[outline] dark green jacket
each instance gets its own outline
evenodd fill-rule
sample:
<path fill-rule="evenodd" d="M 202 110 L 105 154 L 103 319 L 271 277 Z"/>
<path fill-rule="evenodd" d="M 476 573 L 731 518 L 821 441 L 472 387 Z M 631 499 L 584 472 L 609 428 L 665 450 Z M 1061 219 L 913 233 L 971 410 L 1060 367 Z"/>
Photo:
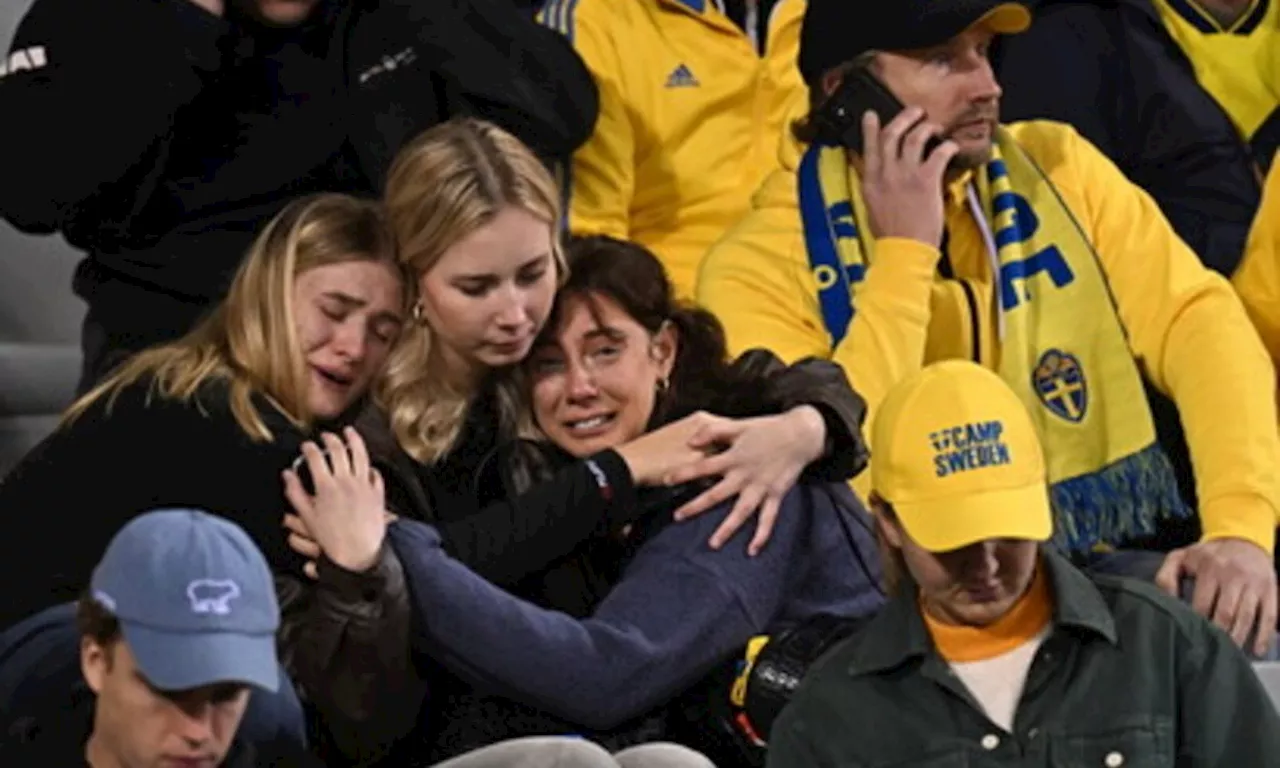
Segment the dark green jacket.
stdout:
<path fill-rule="evenodd" d="M 1249 663 L 1228 636 L 1150 585 L 1103 576 L 1088 577 L 1055 554 L 1044 555 L 1055 599 L 1055 626 L 1032 662 L 1011 735 L 990 721 L 935 649 L 918 609 L 915 588 L 910 584 L 859 634 L 841 644 L 816 664 L 774 727 L 769 744 L 768 765 L 774 768 L 978 768 L 982 766 L 1157 768 L 1247 768 L 1280 767 L 1280 718 Z"/>

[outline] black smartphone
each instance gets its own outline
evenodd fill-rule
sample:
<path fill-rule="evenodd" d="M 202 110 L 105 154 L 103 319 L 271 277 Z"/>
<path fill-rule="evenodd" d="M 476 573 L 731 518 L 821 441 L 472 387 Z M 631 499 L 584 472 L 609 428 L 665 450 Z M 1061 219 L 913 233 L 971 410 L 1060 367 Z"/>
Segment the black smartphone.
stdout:
<path fill-rule="evenodd" d="M 867 67 L 863 66 L 852 70 L 844 77 L 840 86 L 814 114 L 813 119 L 820 141 L 837 144 L 862 155 L 863 145 L 862 117 L 869 109 L 878 115 L 881 127 L 885 126 L 906 108 L 902 103 Z M 941 139 L 934 135 L 926 144 L 924 151 L 925 158 L 941 144 Z"/>

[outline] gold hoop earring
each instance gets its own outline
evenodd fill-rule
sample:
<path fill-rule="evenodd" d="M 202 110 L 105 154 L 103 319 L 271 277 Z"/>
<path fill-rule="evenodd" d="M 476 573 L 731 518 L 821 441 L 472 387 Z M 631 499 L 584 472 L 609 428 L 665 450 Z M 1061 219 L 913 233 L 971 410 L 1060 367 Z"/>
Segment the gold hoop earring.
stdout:
<path fill-rule="evenodd" d="M 424 309 L 421 302 L 415 302 L 411 309 L 411 316 L 415 323 L 422 324 L 424 321 Z"/>

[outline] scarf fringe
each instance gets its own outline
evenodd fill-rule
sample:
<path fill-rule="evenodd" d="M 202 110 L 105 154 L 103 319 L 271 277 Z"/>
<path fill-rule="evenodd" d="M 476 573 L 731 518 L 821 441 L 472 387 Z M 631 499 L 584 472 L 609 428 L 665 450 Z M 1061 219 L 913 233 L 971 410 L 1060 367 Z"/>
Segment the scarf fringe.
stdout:
<path fill-rule="evenodd" d="M 1193 516 L 1193 511 L 1179 496 L 1172 466 L 1167 456 L 1157 443 L 1091 473 L 1051 484 L 1050 494 L 1055 516 L 1054 544 L 1062 551 L 1071 555 L 1087 553 L 1100 544 L 1119 545 L 1143 536 L 1155 534 L 1159 521 Z"/>

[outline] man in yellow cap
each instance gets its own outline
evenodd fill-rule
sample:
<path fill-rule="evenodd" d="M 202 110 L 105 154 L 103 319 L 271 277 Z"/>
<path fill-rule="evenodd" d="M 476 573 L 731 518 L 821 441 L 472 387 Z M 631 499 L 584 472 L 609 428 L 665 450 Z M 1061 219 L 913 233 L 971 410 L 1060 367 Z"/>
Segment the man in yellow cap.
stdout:
<path fill-rule="evenodd" d="M 1006 0 L 900 0 L 868 6 L 847 0 L 809 0 L 802 28 L 799 67 L 810 88 L 811 109 L 782 147 L 782 167 L 763 182 L 749 214 L 708 253 L 700 272 L 698 299 L 723 322 L 733 353 L 761 346 L 789 361 L 817 355 L 837 362 L 867 403 L 870 427 L 888 390 L 930 362 L 969 359 L 997 372 L 1027 407 L 1045 453 L 1055 525 L 1053 542 L 1078 565 L 1094 567 L 1101 548 L 1136 547 L 1183 526 L 1200 530 L 1160 544 L 1178 549 L 1125 560 L 1133 575 L 1153 579 L 1172 594 L 1186 576 L 1196 582 L 1192 605 L 1244 644 L 1256 623 L 1273 628 L 1277 615 L 1277 578 L 1272 558 L 1280 499 L 1280 434 L 1276 433 L 1275 370 L 1230 284 L 1206 268 L 1174 232 L 1152 199 L 1068 125 L 1048 122 L 998 123 L 1001 90 L 987 56 L 995 35 L 1019 32 L 1031 22 L 1025 6 Z M 1148 386 L 1173 398 L 1185 430 L 1191 460 L 1171 462 L 1158 439 L 1147 396 Z M 875 79 L 907 108 L 882 119 L 846 97 L 846 82 L 869 89 Z M 1198 490 L 1197 507 L 1188 504 L 1179 481 Z M 854 487 L 866 494 L 866 472 Z"/>
<path fill-rule="evenodd" d="M 1280 718 L 1249 663 L 1225 633 L 1150 584 L 1108 576 L 1087 576 L 1043 543 L 1051 537 L 1052 523 L 1044 460 L 1034 425 L 1020 399 L 995 373 L 967 361 L 947 361 L 908 376 L 885 396 L 873 433 L 873 507 L 886 558 L 886 573 L 896 577 L 896 594 L 883 611 L 814 666 L 772 730 L 767 765 L 788 768 L 859 765 L 1140 766 L 1274 766 L 1280 754 Z"/>

